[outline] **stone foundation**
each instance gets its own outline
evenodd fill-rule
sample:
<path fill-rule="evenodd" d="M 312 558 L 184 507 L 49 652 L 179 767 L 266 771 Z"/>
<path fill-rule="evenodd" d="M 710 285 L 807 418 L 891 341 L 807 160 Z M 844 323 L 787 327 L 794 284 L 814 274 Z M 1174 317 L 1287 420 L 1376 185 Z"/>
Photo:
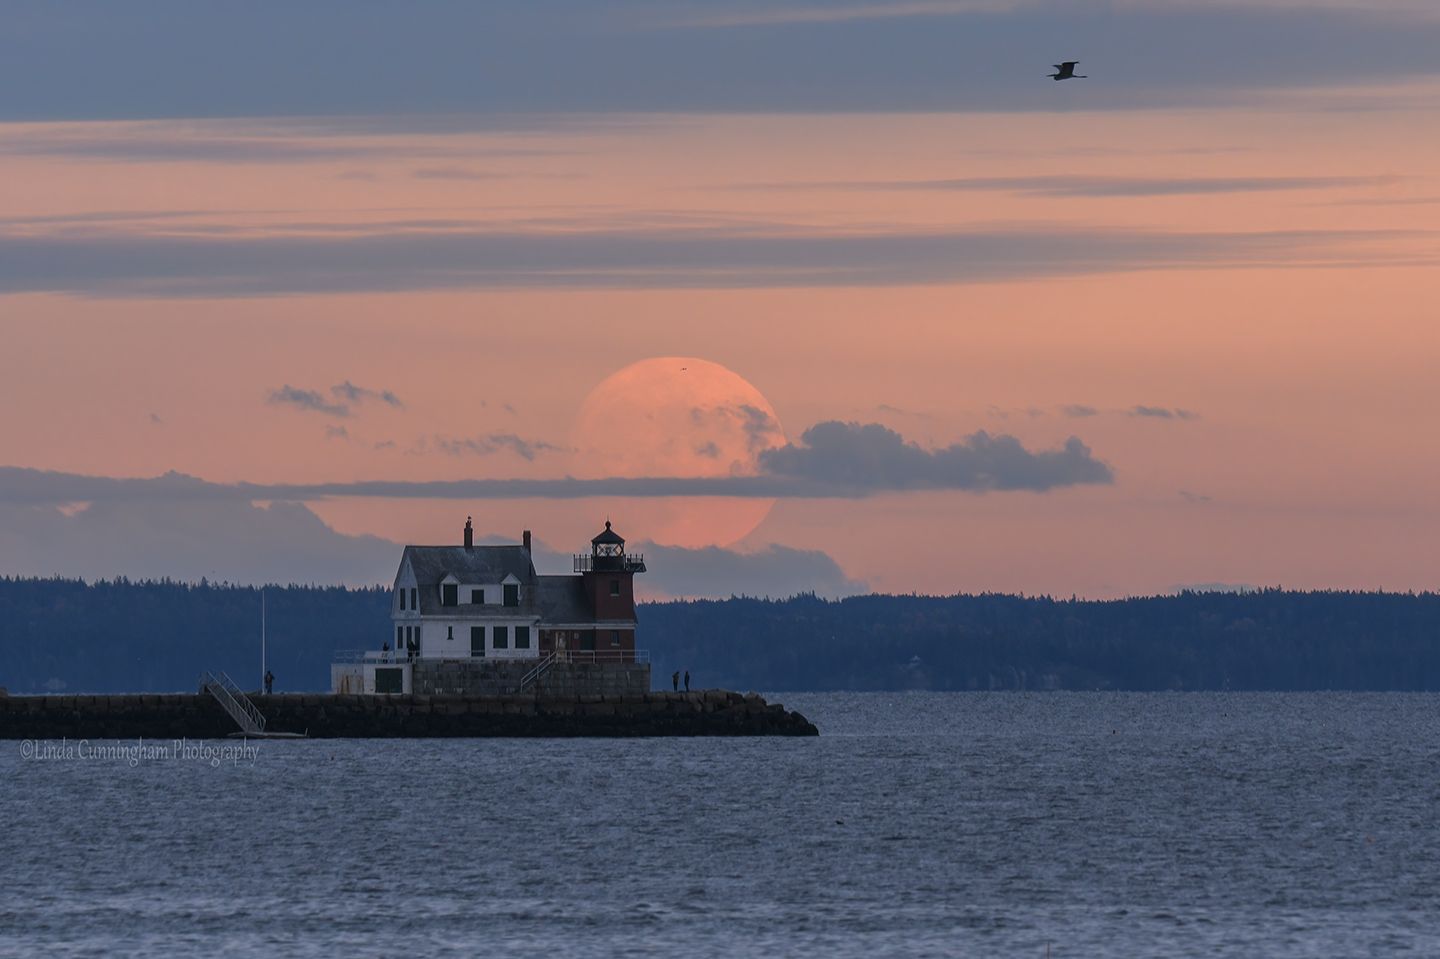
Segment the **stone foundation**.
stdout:
<path fill-rule="evenodd" d="M 251 697 L 267 721 L 267 731 L 303 733 L 316 738 L 744 736 L 767 735 L 818 735 L 818 730 L 805 717 L 753 694 L 713 690 L 677 693 L 492 696 L 287 694 Z M 0 696 L 0 739 L 221 739 L 237 731 L 235 724 L 211 696 L 190 694 L 126 695 Z"/>
<path fill-rule="evenodd" d="M 536 665 L 536 660 L 418 660 L 412 667 L 412 689 L 416 695 L 445 695 L 475 697 L 512 695 L 521 681 Z M 649 663 L 557 663 L 550 666 L 525 694 L 547 696 L 642 696 L 650 690 L 651 669 Z"/>

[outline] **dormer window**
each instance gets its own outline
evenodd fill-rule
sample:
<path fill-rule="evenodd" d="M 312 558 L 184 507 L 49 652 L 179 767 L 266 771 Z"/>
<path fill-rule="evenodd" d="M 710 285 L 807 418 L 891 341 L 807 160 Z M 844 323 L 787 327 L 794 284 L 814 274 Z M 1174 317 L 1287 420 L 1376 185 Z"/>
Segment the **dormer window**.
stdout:
<path fill-rule="evenodd" d="M 519 584 L 505 584 L 503 587 L 503 605 L 507 607 L 518 607 L 519 603 Z"/>
<path fill-rule="evenodd" d="M 399 609 L 404 612 L 407 608 L 406 603 L 406 594 L 404 588 L 399 588 L 397 591 L 399 595 Z"/>
<path fill-rule="evenodd" d="M 458 584 L 447 583 L 441 585 L 441 605 L 444 607 L 454 607 L 458 606 Z"/>
<path fill-rule="evenodd" d="M 410 609 L 418 611 L 418 588 L 413 587 L 409 589 L 410 597 Z"/>
<path fill-rule="evenodd" d="M 485 603 L 485 591 L 482 589 L 472 589 L 470 597 L 470 601 L 472 605 L 480 605 Z"/>

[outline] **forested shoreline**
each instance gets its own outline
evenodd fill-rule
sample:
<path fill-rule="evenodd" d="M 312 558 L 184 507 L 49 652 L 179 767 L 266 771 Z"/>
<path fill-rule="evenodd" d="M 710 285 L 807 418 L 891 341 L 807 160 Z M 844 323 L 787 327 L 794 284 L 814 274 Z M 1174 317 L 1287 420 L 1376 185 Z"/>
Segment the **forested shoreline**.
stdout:
<path fill-rule="evenodd" d="M 1192 593 L 1101 602 L 994 594 L 946 596 L 872 595 L 829 601 L 806 595 L 783 600 L 740 598 L 642 604 L 638 645 L 653 654 L 657 684 L 674 669 L 689 670 L 698 685 L 760 690 L 1045 689 L 1170 690 L 1440 690 L 1440 594 L 1270 590 L 1242 593 Z M 49 692 L 162 692 L 192 690 L 202 670 L 225 670 L 247 687 L 259 684 L 261 589 L 227 584 L 0 578 L 0 684 L 14 694 Z M 327 690 L 331 657 L 336 649 L 375 648 L 389 635 L 389 590 L 273 585 L 264 589 L 268 659 L 280 690 Z"/>

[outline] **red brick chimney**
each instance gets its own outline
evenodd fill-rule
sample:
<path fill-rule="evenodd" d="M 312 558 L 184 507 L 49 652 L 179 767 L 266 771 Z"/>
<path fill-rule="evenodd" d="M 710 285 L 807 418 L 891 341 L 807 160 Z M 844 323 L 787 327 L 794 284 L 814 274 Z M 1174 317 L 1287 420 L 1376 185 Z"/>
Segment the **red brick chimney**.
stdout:
<path fill-rule="evenodd" d="M 464 548 L 468 550 L 473 549 L 473 528 L 470 516 L 467 519 L 464 529 Z"/>
<path fill-rule="evenodd" d="M 531 531 L 527 529 L 523 531 L 522 538 L 523 549 L 528 553 L 531 551 L 531 546 L 532 540 L 531 535 Z"/>

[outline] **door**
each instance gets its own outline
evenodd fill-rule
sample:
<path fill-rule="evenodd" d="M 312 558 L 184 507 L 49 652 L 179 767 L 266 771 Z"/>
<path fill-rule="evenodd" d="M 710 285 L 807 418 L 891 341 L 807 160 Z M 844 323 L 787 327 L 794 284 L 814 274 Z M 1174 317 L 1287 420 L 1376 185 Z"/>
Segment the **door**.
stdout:
<path fill-rule="evenodd" d="M 485 656 L 485 626 L 472 626 L 470 630 L 470 649 L 472 657 L 481 657 Z"/>

